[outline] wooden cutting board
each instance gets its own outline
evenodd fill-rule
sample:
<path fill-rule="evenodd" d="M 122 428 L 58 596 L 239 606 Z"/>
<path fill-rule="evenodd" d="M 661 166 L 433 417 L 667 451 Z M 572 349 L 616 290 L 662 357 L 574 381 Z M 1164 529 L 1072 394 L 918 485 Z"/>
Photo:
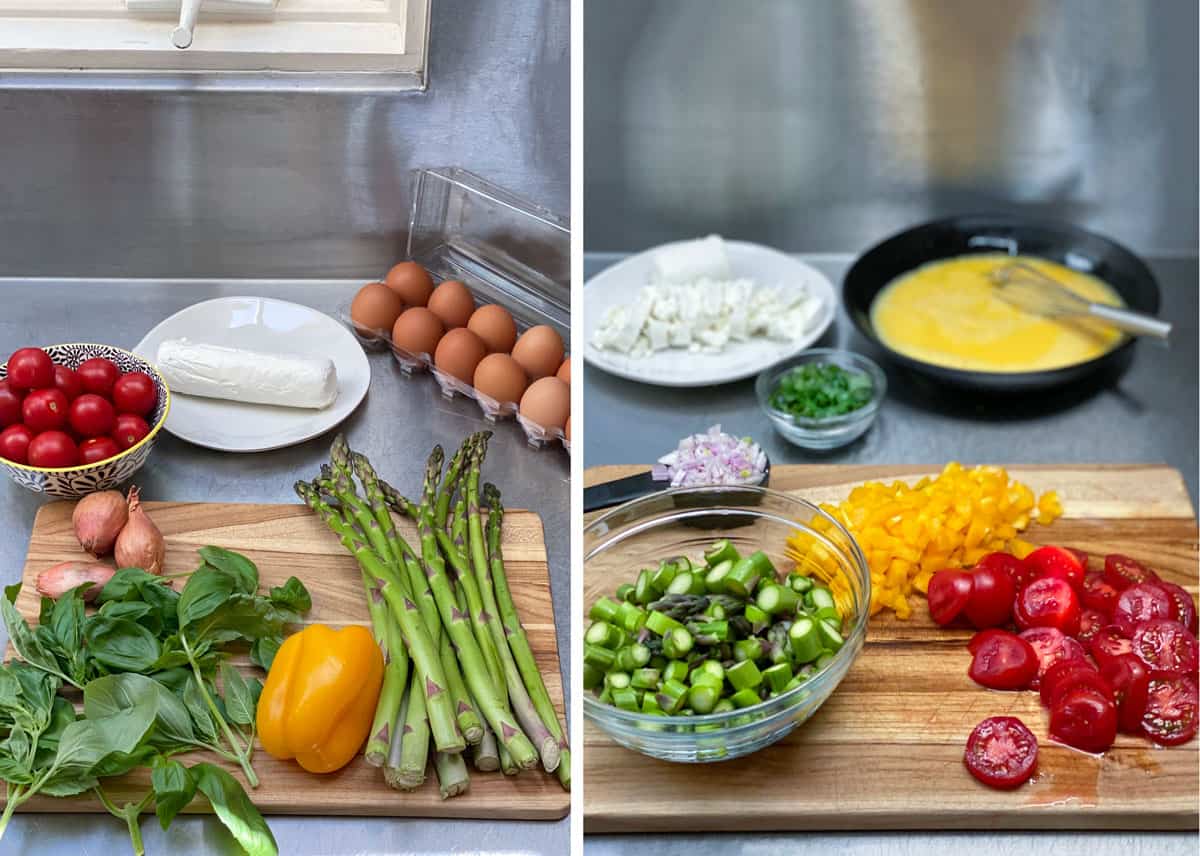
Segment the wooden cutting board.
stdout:
<path fill-rule="evenodd" d="M 882 613 L 871 620 L 864 650 L 839 687 L 811 720 L 777 744 L 740 760 L 696 766 L 657 761 L 618 746 L 590 721 L 585 726 L 585 832 L 957 828 L 1018 829 L 1054 828 L 1195 829 L 1198 822 L 1200 739 L 1168 750 L 1125 734 L 1100 758 L 1048 742 L 1047 715 L 1034 692 L 1001 693 L 985 690 L 967 678 L 969 631 L 937 629 L 923 607 L 907 622 Z M 1081 466 L 1011 467 L 1010 474 L 1038 491 L 1057 489 L 1066 514 L 1048 527 L 1032 526 L 1025 536 L 1033 542 L 1071 545 L 1097 556 L 1118 551 L 1142 560 L 1195 595 L 1197 591 L 1197 522 L 1180 473 L 1164 466 Z M 963 747 L 971 728 L 990 715 L 1016 715 L 1040 738 L 1039 771 L 1034 782 L 1009 793 L 978 785 L 962 766 Z M 840 501 L 857 482 L 912 477 L 936 472 L 936 468 L 913 466 L 775 466 L 771 472 L 770 488 L 795 492 L 812 501 Z M 601 467 L 586 471 L 588 485 L 632 474 L 646 467 Z M 584 598 L 588 605 L 606 590 L 585 571 Z"/>
<path fill-rule="evenodd" d="M 242 553 L 258 564 L 261 591 L 280 584 L 293 574 L 303 581 L 312 595 L 313 608 L 304 621 L 331 625 L 370 624 L 358 564 L 316 516 L 302 505 L 145 503 L 145 507 L 167 541 L 166 574 L 193 571 L 198 564 L 197 547 L 213 544 Z M 536 769 L 517 776 L 472 771 L 469 793 L 442 801 L 431 768 L 423 788 L 408 794 L 387 787 L 380 769 L 367 766 L 360 757 L 338 772 L 323 776 L 311 775 L 292 762 L 278 761 L 259 748 L 252 761 L 262 783 L 250 796 L 263 814 L 388 816 L 548 820 L 563 818 L 569 811 L 570 797 L 555 777 Z M 561 715 L 563 696 L 542 523 L 534 512 L 514 510 L 504 514 L 503 549 L 512 592 L 548 690 Z M 61 561 L 85 558 L 73 534 L 71 518 L 74 502 L 56 502 L 42 507 L 36 517 L 17 606 L 26 619 L 35 623 L 40 601 L 34 587 L 37 573 Z M 103 812 L 103 807 L 94 798 L 69 799 L 35 798 L 21 807 L 23 811 Z M 139 771 L 105 785 L 116 803 L 139 800 L 148 788 L 149 771 Z M 417 543 L 414 526 L 397 518 L 398 527 L 409 543 Z M 243 655 L 234 661 L 262 675 Z M 191 812 L 208 810 L 203 799 L 193 802 Z M 227 768 L 244 782 L 239 769 L 227 764 Z"/>

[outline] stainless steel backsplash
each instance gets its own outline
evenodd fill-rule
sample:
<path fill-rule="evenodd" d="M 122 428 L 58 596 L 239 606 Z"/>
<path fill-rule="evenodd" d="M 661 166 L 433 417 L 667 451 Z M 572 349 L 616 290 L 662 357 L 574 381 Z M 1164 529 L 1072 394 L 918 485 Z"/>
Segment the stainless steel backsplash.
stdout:
<path fill-rule="evenodd" d="M 916 221 L 963 211 L 1002 210 L 1061 217 L 1095 228 L 1147 252 L 1197 252 L 1197 4 L 1188 0 L 781 0 L 588 0 L 585 5 L 585 238 L 588 251 L 631 250 L 669 240 L 715 232 L 803 252 L 852 251 Z"/>
<path fill-rule="evenodd" d="M 363 277 L 379 275 L 404 249 L 410 201 L 409 171 L 418 166 L 461 166 L 552 210 L 569 213 L 570 156 L 569 3 L 564 0 L 434 0 L 429 89 L 426 93 L 275 94 L 7 89 L 0 73 L 0 276 L 163 277 Z"/>

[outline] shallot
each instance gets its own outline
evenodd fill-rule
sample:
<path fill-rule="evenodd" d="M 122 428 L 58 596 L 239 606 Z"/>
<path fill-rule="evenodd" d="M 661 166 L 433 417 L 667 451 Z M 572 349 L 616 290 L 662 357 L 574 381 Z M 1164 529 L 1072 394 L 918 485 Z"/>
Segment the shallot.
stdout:
<path fill-rule="evenodd" d="M 128 522 L 118 537 L 115 547 L 115 557 L 119 568 L 132 567 L 140 568 L 149 573 L 157 575 L 162 573 L 165 554 L 165 544 L 162 534 L 146 513 L 140 502 L 138 488 L 135 486 L 130 488 L 128 499 Z"/>
<path fill-rule="evenodd" d="M 73 561 L 65 561 L 49 568 L 39 574 L 36 581 L 36 589 L 42 595 L 56 600 L 63 595 L 82 584 L 90 582 L 95 584 L 83 591 L 83 599 L 87 602 L 93 601 L 103 587 L 115 573 L 115 569 L 104 564 Z"/>
<path fill-rule="evenodd" d="M 98 558 L 111 553 L 118 538 L 128 519 L 128 507 L 125 499 L 120 492 L 111 490 L 93 493 L 81 499 L 74 509 L 72 520 L 76 537 L 84 550 Z"/>

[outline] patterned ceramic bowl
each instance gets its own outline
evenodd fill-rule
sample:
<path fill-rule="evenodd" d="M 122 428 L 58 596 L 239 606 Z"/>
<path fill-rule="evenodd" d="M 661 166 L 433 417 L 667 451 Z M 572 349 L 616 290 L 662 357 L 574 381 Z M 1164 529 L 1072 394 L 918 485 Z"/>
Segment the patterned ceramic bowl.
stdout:
<path fill-rule="evenodd" d="M 136 355 L 117 347 L 99 344 L 63 344 L 44 347 L 53 362 L 74 369 L 88 359 L 99 357 L 111 360 L 123 372 L 142 371 L 154 379 L 158 395 L 157 402 L 149 420 L 151 430 L 139 443 L 111 458 L 95 463 L 66 468 L 42 468 L 14 463 L 0 458 L 0 464 L 18 484 L 32 491 L 62 498 L 78 498 L 95 491 L 109 489 L 128 481 L 143 465 L 149 456 L 170 409 L 170 391 L 155 366 Z M 0 380 L 7 376 L 7 363 L 0 365 Z"/>

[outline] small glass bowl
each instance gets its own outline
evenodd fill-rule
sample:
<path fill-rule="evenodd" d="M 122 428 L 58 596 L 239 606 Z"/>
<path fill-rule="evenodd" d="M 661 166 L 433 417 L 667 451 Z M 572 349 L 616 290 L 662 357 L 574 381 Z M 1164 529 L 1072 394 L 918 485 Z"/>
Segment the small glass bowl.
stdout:
<path fill-rule="evenodd" d="M 780 433 L 793 444 L 810 449 L 829 450 L 848 444 L 861 436 L 873 425 L 887 390 L 886 377 L 877 364 L 862 355 L 846 350 L 818 348 L 805 351 L 791 359 L 780 362 L 761 373 L 755 382 L 755 391 L 760 407 Z M 848 370 L 866 374 L 872 381 L 872 398 L 864 406 L 847 414 L 823 418 L 807 418 L 790 415 L 771 406 L 770 399 L 781 378 L 793 368 L 810 363 L 831 363 Z"/>
<path fill-rule="evenodd" d="M 587 525 L 584 534 L 585 572 L 584 594 L 586 605 L 605 595 L 611 597 L 618 585 L 632 581 L 639 568 L 679 555 L 698 556 L 718 538 L 728 538 L 743 555 L 763 549 L 781 574 L 794 565 L 786 554 L 787 537 L 799 531 L 813 537 L 833 559 L 850 592 L 851 604 L 844 644 L 830 663 L 795 689 L 756 705 L 726 713 L 686 716 L 660 716 L 626 711 L 599 701 L 590 690 L 584 694 L 584 715 L 620 745 L 662 760 L 697 763 L 730 760 L 774 744 L 814 714 L 834 690 L 863 649 L 870 601 L 870 576 L 863 553 L 848 531 L 814 504 L 793 496 L 757 487 L 723 486 L 667 490 L 624 504 Z M 811 525 L 820 518 L 820 531 Z"/>

